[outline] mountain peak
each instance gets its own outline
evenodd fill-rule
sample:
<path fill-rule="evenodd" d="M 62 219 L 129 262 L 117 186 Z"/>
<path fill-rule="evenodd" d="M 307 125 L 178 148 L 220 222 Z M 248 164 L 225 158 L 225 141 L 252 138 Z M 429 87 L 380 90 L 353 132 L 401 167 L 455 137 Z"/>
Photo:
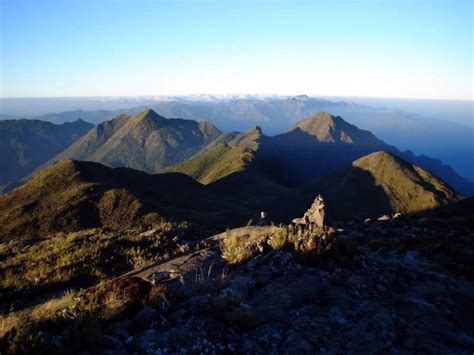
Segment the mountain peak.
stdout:
<path fill-rule="evenodd" d="M 337 124 L 342 124 L 346 123 L 342 118 L 338 116 L 334 116 L 327 112 L 317 112 L 312 115 L 298 122 L 297 125 L 301 126 L 303 125 L 308 126 L 312 125 L 323 126 L 329 126 L 334 128 Z"/>
<path fill-rule="evenodd" d="M 309 98 L 307 95 L 303 94 L 302 95 L 298 95 L 294 97 L 298 99 L 301 100 L 308 100 Z"/>
<path fill-rule="evenodd" d="M 395 161 L 401 163 L 405 162 L 400 158 L 392 154 L 385 151 L 378 151 L 367 155 L 355 161 L 360 161 L 367 160 L 376 161 L 388 159 L 388 160 Z"/>
<path fill-rule="evenodd" d="M 382 144 L 373 134 L 368 131 L 362 130 L 354 125 L 350 124 L 340 117 L 332 115 L 326 112 L 318 112 L 298 122 L 294 126 L 290 128 L 290 131 L 294 130 L 298 128 L 312 136 L 316 137 L 317 140 L 321 142 L 341 143 L 358 144 Z"/>
<path fill-rule="evenodd" d="M 392 213 L 396 212 L 409 213 L 414 213 L 434 208 L 457 201 L 460 197 L 453 189 L 440 179 L 418 166 L 413 165 L 399 157 L 384 151 L 377 151 L 355 160 L 352 165 L 327 176 L 319 182 L 319 192 L 325 196 L 335 215 L 345 218 L 357 214 L 368 216 L 376 215 L 380 213 Z"/>
<path fill-rule="evenodd" d="M 151 173 L 155 173 L 168 166 L 172 165 L 181 160 L 188 158 L 197 152 L 220 135 L 220 131 L 210 123 L 201 123 L 193 120 L 177 119 L 167 119 L 161 116 L 151 109 L 147 109 L 140 113 L 132 116 L 122 115 L 100 124 L 60 154 L 52 159 L 52 161 L 67 159 L 93 161 L 102 163 L 111 167 L 127 167 L 142 170 Z"/>
<path fill-rule="evenodd" d="M 137 120 L 138 121 L 157 120 L 165 120 L 166 118 L 161 116 L 151 109 L 147 109 L 134 116 Z"/>
<path fill-rule="evenodd" d="M 373 171 L 378 170 L 378 167 L 382 167 L 386 170 L 392 172 L 396 170 L 401 169 L 410 170 L 413 166 L 407 162 L 399 157 L 385 151 L 378 151 L 369 154 L 358 159 L 353 162 L 352 166 L 360 168 L 360 169 Z"/>
<path fill-rule="evenodd" d="M 89 123 L 85 121 L 81 118 L 78 118 L 74 121 L 71 122 L 74 123 Z"/>

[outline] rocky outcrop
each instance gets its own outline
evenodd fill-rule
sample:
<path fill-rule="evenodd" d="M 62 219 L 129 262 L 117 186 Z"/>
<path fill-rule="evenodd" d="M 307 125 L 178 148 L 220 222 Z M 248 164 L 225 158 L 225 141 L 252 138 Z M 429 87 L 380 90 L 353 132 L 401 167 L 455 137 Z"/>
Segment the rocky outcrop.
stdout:
<path fill-rule="evenodd" d="M 110 282 L 122 285 L 119 289 L 106 284 L 105 289 L 127 290 L 134 307 L 94 329 L 101 339 L 99 350 L 105 353 L 115 351 L 144 354 L 159 353 L 328 353 L 470 353 L 474 347 L 474 327 L 472 321 L 474 284 L 472 202 L 464 201 L 461 205 L 416 216 L 408 215 L 387 216 L 374 221 L 355 220 L 332 227 L 320 228 L 314 223 L 300 225 L 256 227 L 250 226 L 229 230 L 204 240 L 183 241 L 183 252 L 160 258 Z M 237 263 L 229 264 L 225 256 L 225 246 L 237 249 L 236 254 L 251 251 Z M 58 345 L 64 338 L 50 334 Z"/>
<path fill-rule="evenodd" d="M 340 250 L 323 264 L 314 259 L 302 263 L 299 256 L 287 249 L 268 250 L 235 268 L 227 268 L 220 257 L 218 246 L 221 239 L 244 235 L 255 238 L 269 232 L 282 231 L 277 227 L 243 227 L 220 234 L 207 240 L 206 247 L 201 251 L 163 263 L 159 268 L 146 268 L 134 275 L 167 284 L 186 296 L 184 300 L 159 316 L 153 311 L 140 311 L 134 318 L 140 318 L 142 313 L 153 315 L 157 320 L 163 317 L 169 321 L 165 327 L 157 323 L 146 330 L 135 328 L 128 335 L 132 340 L 126 350 L 147 353 L 165 351 L 177 352 L 192 351 L 202 352 L 285 353 L 326 353 L 437 352 L 444 353 L 469 351 L 474 345 L 474 330 L 469 319 L 474 307 L 471 301 L 474 284 L 460 268 L 457 272 L 445 267 L 446 255 L 425 249 L 427 244 L 421 243 L 429 235 L 434 245 L 446 243 L 442 228 L 427 224 L 426 218 L 411 220 L 402 217 L 377 221 L 377 228 L 371 228 L 354 222 L 343 226 L 344 231 L 337 235 L 348 250 Z M 403 251 L 388 255 L 387 235 L 397 235 L 394 241 Z M 177 272 L 179 276 L 165 280 L 155 275 Z M 455 235 L 470 234 L 473 238 L 472 231 L 458 229 Z M 110 348 L 118 346 L 109 340 Z M 412 249 L 419 242 L 421 249 Z M 206 277 L 195 277 L 204 273 Z"/>
<path fill-rule="evenodd" d="M 324 227 L 325 212 L 324 210 L 325 204 L 323 198 L 319 195 L 318 195 L 309 209 L 307 210 L 302 218 L 295 218 L 292 222 L 297 225 L 302 224 L 315 224 L 319 227 Z"/>

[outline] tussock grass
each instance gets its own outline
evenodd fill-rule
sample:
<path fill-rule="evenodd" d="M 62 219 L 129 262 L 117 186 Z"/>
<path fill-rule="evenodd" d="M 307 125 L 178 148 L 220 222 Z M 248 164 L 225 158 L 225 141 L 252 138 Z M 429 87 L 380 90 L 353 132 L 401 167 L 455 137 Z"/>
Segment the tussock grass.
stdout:
<path fill-rule="evenodd" d="M 278 227 L 255 227 L 257 228 L 249 227 L 243 233 L 238 230 L 231 231 L 227 231 L 224 239 L 222 239 L 220 246 L 221 248 L 222 258 L 232 265 L 236 265 L 249 260 L 250 259 L 261 252 L 268 247 L 267 241 L 273 234 Z"/>
<path fill-rule="evenodd" d="M 4 337 L 6 333 L 10 331 L 14 328 L 25 328 L 26 325 L 40 321 L 51 321 L 57 318 L 58 313 L 63 309 L 73 302 L 75 292 L 67 292 L 62 296 L 48 300 L 46 302 L 30 308 L 16 312 L 12 312 L 5 315 L 0 315 L 0 338 Z"/>
<path fill-rule="evenodd" d="M 255 227 L 249 227 L 239 234 L 239 230 L 229 231 L 225 237 L 221 242 L 221 248 L 222 258 L 227 261 L 230 265 L 237 265 L 245 262 L 257 255 L 271 249 L 275 250 L 287 248 L 304 257 L 326 254 L 335 249 L 338 241 L 334 238 L 335 230 L 331 227 L 320 228 L 314 224 L 296 226 L 292 225 L 279 227 L 265 227 L 261 228 Z"/>
<path fill-rule="evenodd" d="M 121 274 L 152 260 L 165 253 L 172 254 L 179 250 L 178 242 L 187 230 L 187 225 L 176 225 L 169 223 L 163 223 L 157 226 L 156 233 L 146 236 L 140 236 L 140 231 L 134 230 L 119 232 L 109 232 L 97 229 L 93 229 L 67 234 L 60 233 L 50 238 L 25 245 L 25 242 L 8 242 L 0 245 L 0 286 L 4 292 L 0 297 L 0 304 L 6 311 L 11 301 L 28 300 L 51 291 L 58 291 L 73 287 L 87 287 L 109 277 Z"/>

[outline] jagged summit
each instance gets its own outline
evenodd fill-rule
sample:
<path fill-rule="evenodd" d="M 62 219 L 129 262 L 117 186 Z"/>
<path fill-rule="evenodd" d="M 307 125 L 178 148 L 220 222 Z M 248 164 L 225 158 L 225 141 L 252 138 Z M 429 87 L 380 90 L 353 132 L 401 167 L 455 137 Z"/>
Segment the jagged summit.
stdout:
<path fill-rule="evenodd" d="M 373 134 L 368 131 L 362 130 L 347 122 L 342 118 L 338 116 L 334 116 L 326 112 L 317 112 L 317 113 L 298 122 L 288 130 L 291 131 L 299 129 L 315 137 L 318 141 L 323 142 L 359 144 L 380 144 L 381 142 Z"/>

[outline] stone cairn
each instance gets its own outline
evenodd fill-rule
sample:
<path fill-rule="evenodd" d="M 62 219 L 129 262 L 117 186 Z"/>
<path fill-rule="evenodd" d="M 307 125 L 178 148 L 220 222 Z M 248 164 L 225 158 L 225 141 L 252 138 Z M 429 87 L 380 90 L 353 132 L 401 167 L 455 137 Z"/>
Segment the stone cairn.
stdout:
<path fill-rule="evenodd" d="M 301 225 L 314 224 L 322 228 L 324 227 L 324 223 L 325 213 L 324 209 L 325 205 L 324 201 L 321 195 L 318 195 L 309 209 L 305 213 L 302 218 L 295 218 L 292 222 L 297 225 Z"/>

